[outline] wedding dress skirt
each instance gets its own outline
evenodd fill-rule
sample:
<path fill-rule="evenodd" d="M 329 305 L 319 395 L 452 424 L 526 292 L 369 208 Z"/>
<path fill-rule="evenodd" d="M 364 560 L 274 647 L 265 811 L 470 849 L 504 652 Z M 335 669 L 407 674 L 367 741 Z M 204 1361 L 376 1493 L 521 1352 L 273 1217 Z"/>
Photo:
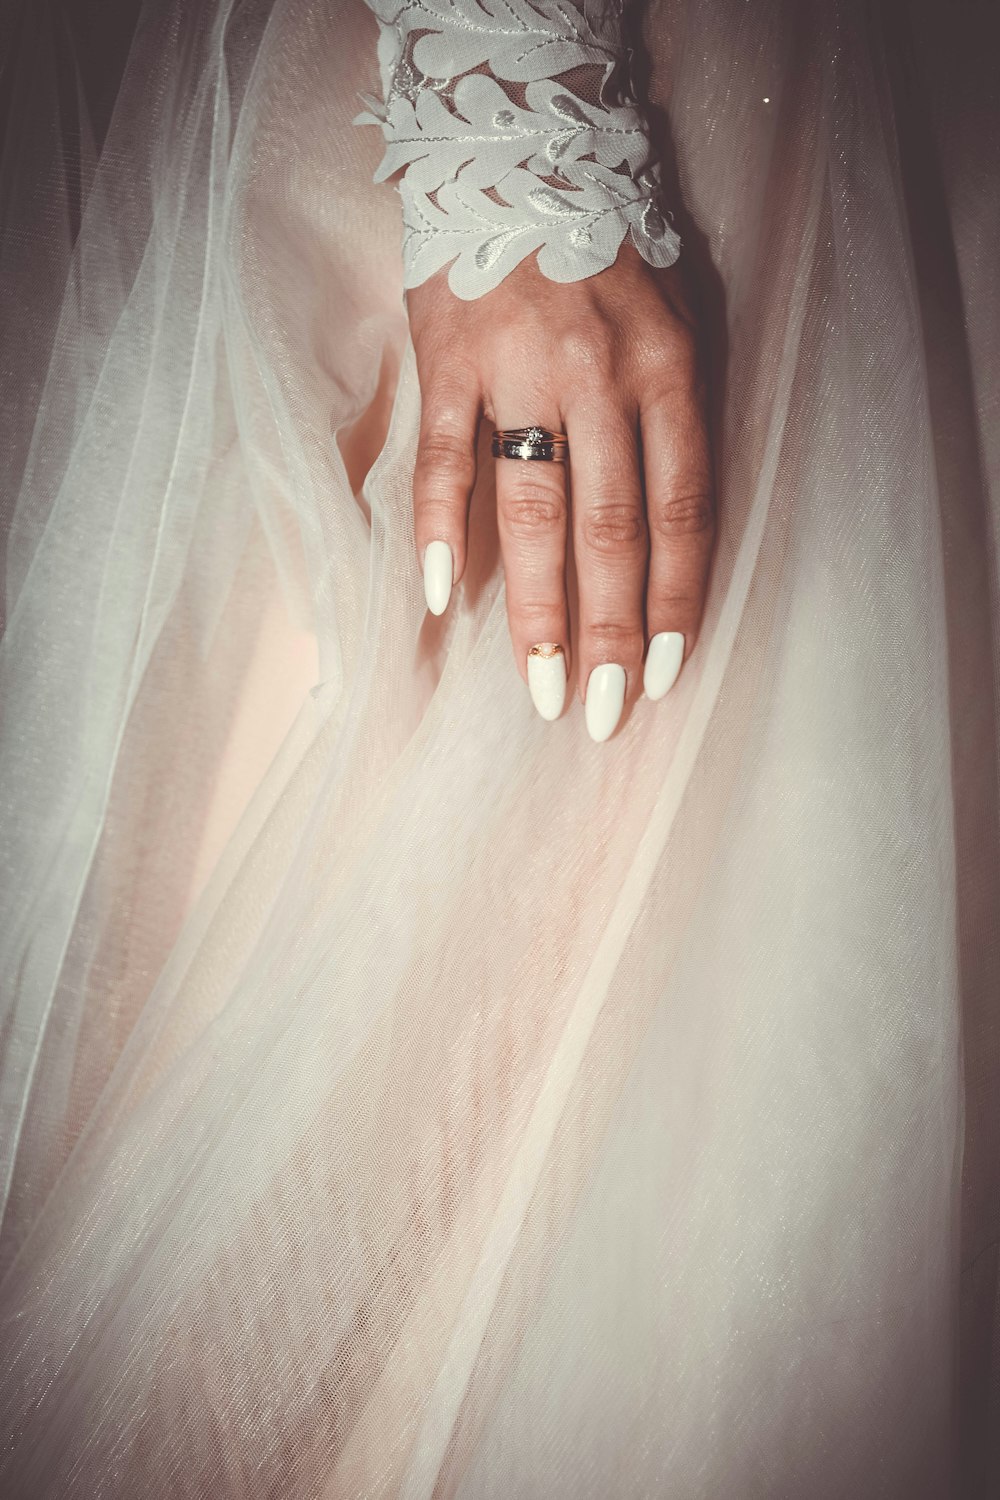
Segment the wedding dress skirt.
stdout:
<path fill-rule="evenodd" d="M 721 532 L 703 637 L 669 699 L 638 703 L 613 741 L 592 744 L 578 702 L 554 726 L 538 719 L 512 659 L 484 445 L 468 572 L 443 618 L 426 614 L 410 519 L 419 394 L 400 291 L 399 208 L 392 187 L 371 185 L 381 137 L 349 123 L 375 80 L 375 21 L 360 0 L 165 0 L 144 10 L 101 147 L 53 10 L 30 3 L 4 23 L 17 70 L 3 170 L 6 631 L 2 653 L 1 1492 L 12 1497 L 647 1497 L 792 1500 L 997 1494 L 1000 1483 L 997 812 L 998 146 L 986 10 L 666 0 L 645 15 L 657 124 L 682 189 L 682 250 L 699 269 L 712 336 Z"/>

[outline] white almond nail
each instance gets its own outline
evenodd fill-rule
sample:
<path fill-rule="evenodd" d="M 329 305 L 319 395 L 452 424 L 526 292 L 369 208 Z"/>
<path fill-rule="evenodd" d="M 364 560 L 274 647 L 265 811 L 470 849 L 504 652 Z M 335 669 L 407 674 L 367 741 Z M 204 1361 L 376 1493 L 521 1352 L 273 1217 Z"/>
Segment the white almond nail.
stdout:
<path fill-rule="evenodd" d="M 446 541 L 432 540 L 425 548 L 423 573 L 425 597 L 428 609 L 435 615 L 441 615 L 447 607 L 451 593 L 453 578 L 453 560 L 451 548 Z"/>
<path fill-rule="evenodd" d="M 557 643 L 540 643 L 529 650 L 526 660 L 529 691 L 537 711 L 544 720 L 553 721 L 559 717 L 564 705 L 567 681 L 565 653 Z"/>
<path fill-rule="evenodd" d="M 585 718 L 588 731 L 592 739 L 598 742 L 608 739 L 617 726 L 623 709 L 626 685 L 626 673 L 621 665 L 614 663 L 604 663 L 594 668 L 588 678 L 585 696 Z"/>
<path fill-rule="evenodd" d="M 653 636 L 648 647 L 644 670 L 643 688 L 647 698 L 655 701 L 665 696 L 677 680 L 683 661 L 685 642 L 685 636 L 677 632 L 660 632 Z"/>

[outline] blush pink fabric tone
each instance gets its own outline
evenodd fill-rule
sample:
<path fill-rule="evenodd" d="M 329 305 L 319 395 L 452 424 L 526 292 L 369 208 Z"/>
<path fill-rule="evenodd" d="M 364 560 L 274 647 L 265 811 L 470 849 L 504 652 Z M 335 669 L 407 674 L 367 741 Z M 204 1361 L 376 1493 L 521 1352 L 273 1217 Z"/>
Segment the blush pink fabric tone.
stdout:
<path fill-rule="evenodd" d="M 554 725 L 536 715 L 511 655 L 484 431 L 469 570 L 440 620 L 426 614 L 410 516 L 420 398 L 401 296 L 400 207 L 391 185 L 372 185 L 382 142 L 350 122 L 377 81 L 375 20 L 362 2 L 171 0 L 144 13 L 105 138 L 93 131 L 43 6 L 24 7 L 2 193 L 5 634 L 0 655 L 0 1433 L 0 1493 L 12 1496 L 634 1500 L 923 1500 L 995 1494 L 1000 1483 L 998 1339 L 996 612 L 998 435 L 996 55 L 971 10 L 664 0 L 644 15 L 654 122 L 712 337 L 721 537 L 702 640 L 667 700 L 638 703 L 611 741 L 592 744 L 578 703 Z"/>

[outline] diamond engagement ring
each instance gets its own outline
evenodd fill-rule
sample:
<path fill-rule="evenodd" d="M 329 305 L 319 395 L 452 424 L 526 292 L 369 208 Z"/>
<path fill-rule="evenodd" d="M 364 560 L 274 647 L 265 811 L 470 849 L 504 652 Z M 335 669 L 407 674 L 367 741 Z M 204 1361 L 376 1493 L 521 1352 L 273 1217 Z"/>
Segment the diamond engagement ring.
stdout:
<path fill-rule="evenodd" d="M 492 436 L 492 452 L 494 457 L 513 459 L 564 462 L 568 459 L 568 441 L 565 434 L 552 432 L 539 426 L 531 426 L 519 429 L 495 430 Z"/>

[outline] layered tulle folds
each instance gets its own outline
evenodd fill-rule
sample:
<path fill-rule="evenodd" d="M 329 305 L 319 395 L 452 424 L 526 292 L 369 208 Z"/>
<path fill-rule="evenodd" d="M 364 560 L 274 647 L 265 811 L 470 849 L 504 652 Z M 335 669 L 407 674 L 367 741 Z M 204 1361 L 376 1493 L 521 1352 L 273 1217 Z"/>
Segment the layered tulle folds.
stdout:
<path fill-rule="evenodd" d="M 143 8 L 108 127 L 92 117 L 92 68 L 54 4 L 10 8 L 3 30 L 14 81 L 1 177 L 6 629 L 1 649 L 0 1490 L 13 1497 L 588 1497 L 798 1500 L 993 1495 L 1000 1484 L 996 928 L 997 133 L 983 11 L 840 4 L 653 3 L 644 17 L 655 117 L 678 175 L 682 252 L 697 260 L 712 336 L 721 533 L 703 638 L 668 700 L 638 703 L 613 741 L 591 743 L 578 705 L 554 725 L 538 719 L 512 661 L 485 448 L 473 508 L 471 565 L 446 616 L 425 614 L 410 514 L 420 397 L 401 295 L 398 199 L 371 180 L 382 142 L 350 121 L 376 80 L 375 21 L 360 0 L 161 0 Z"/>

